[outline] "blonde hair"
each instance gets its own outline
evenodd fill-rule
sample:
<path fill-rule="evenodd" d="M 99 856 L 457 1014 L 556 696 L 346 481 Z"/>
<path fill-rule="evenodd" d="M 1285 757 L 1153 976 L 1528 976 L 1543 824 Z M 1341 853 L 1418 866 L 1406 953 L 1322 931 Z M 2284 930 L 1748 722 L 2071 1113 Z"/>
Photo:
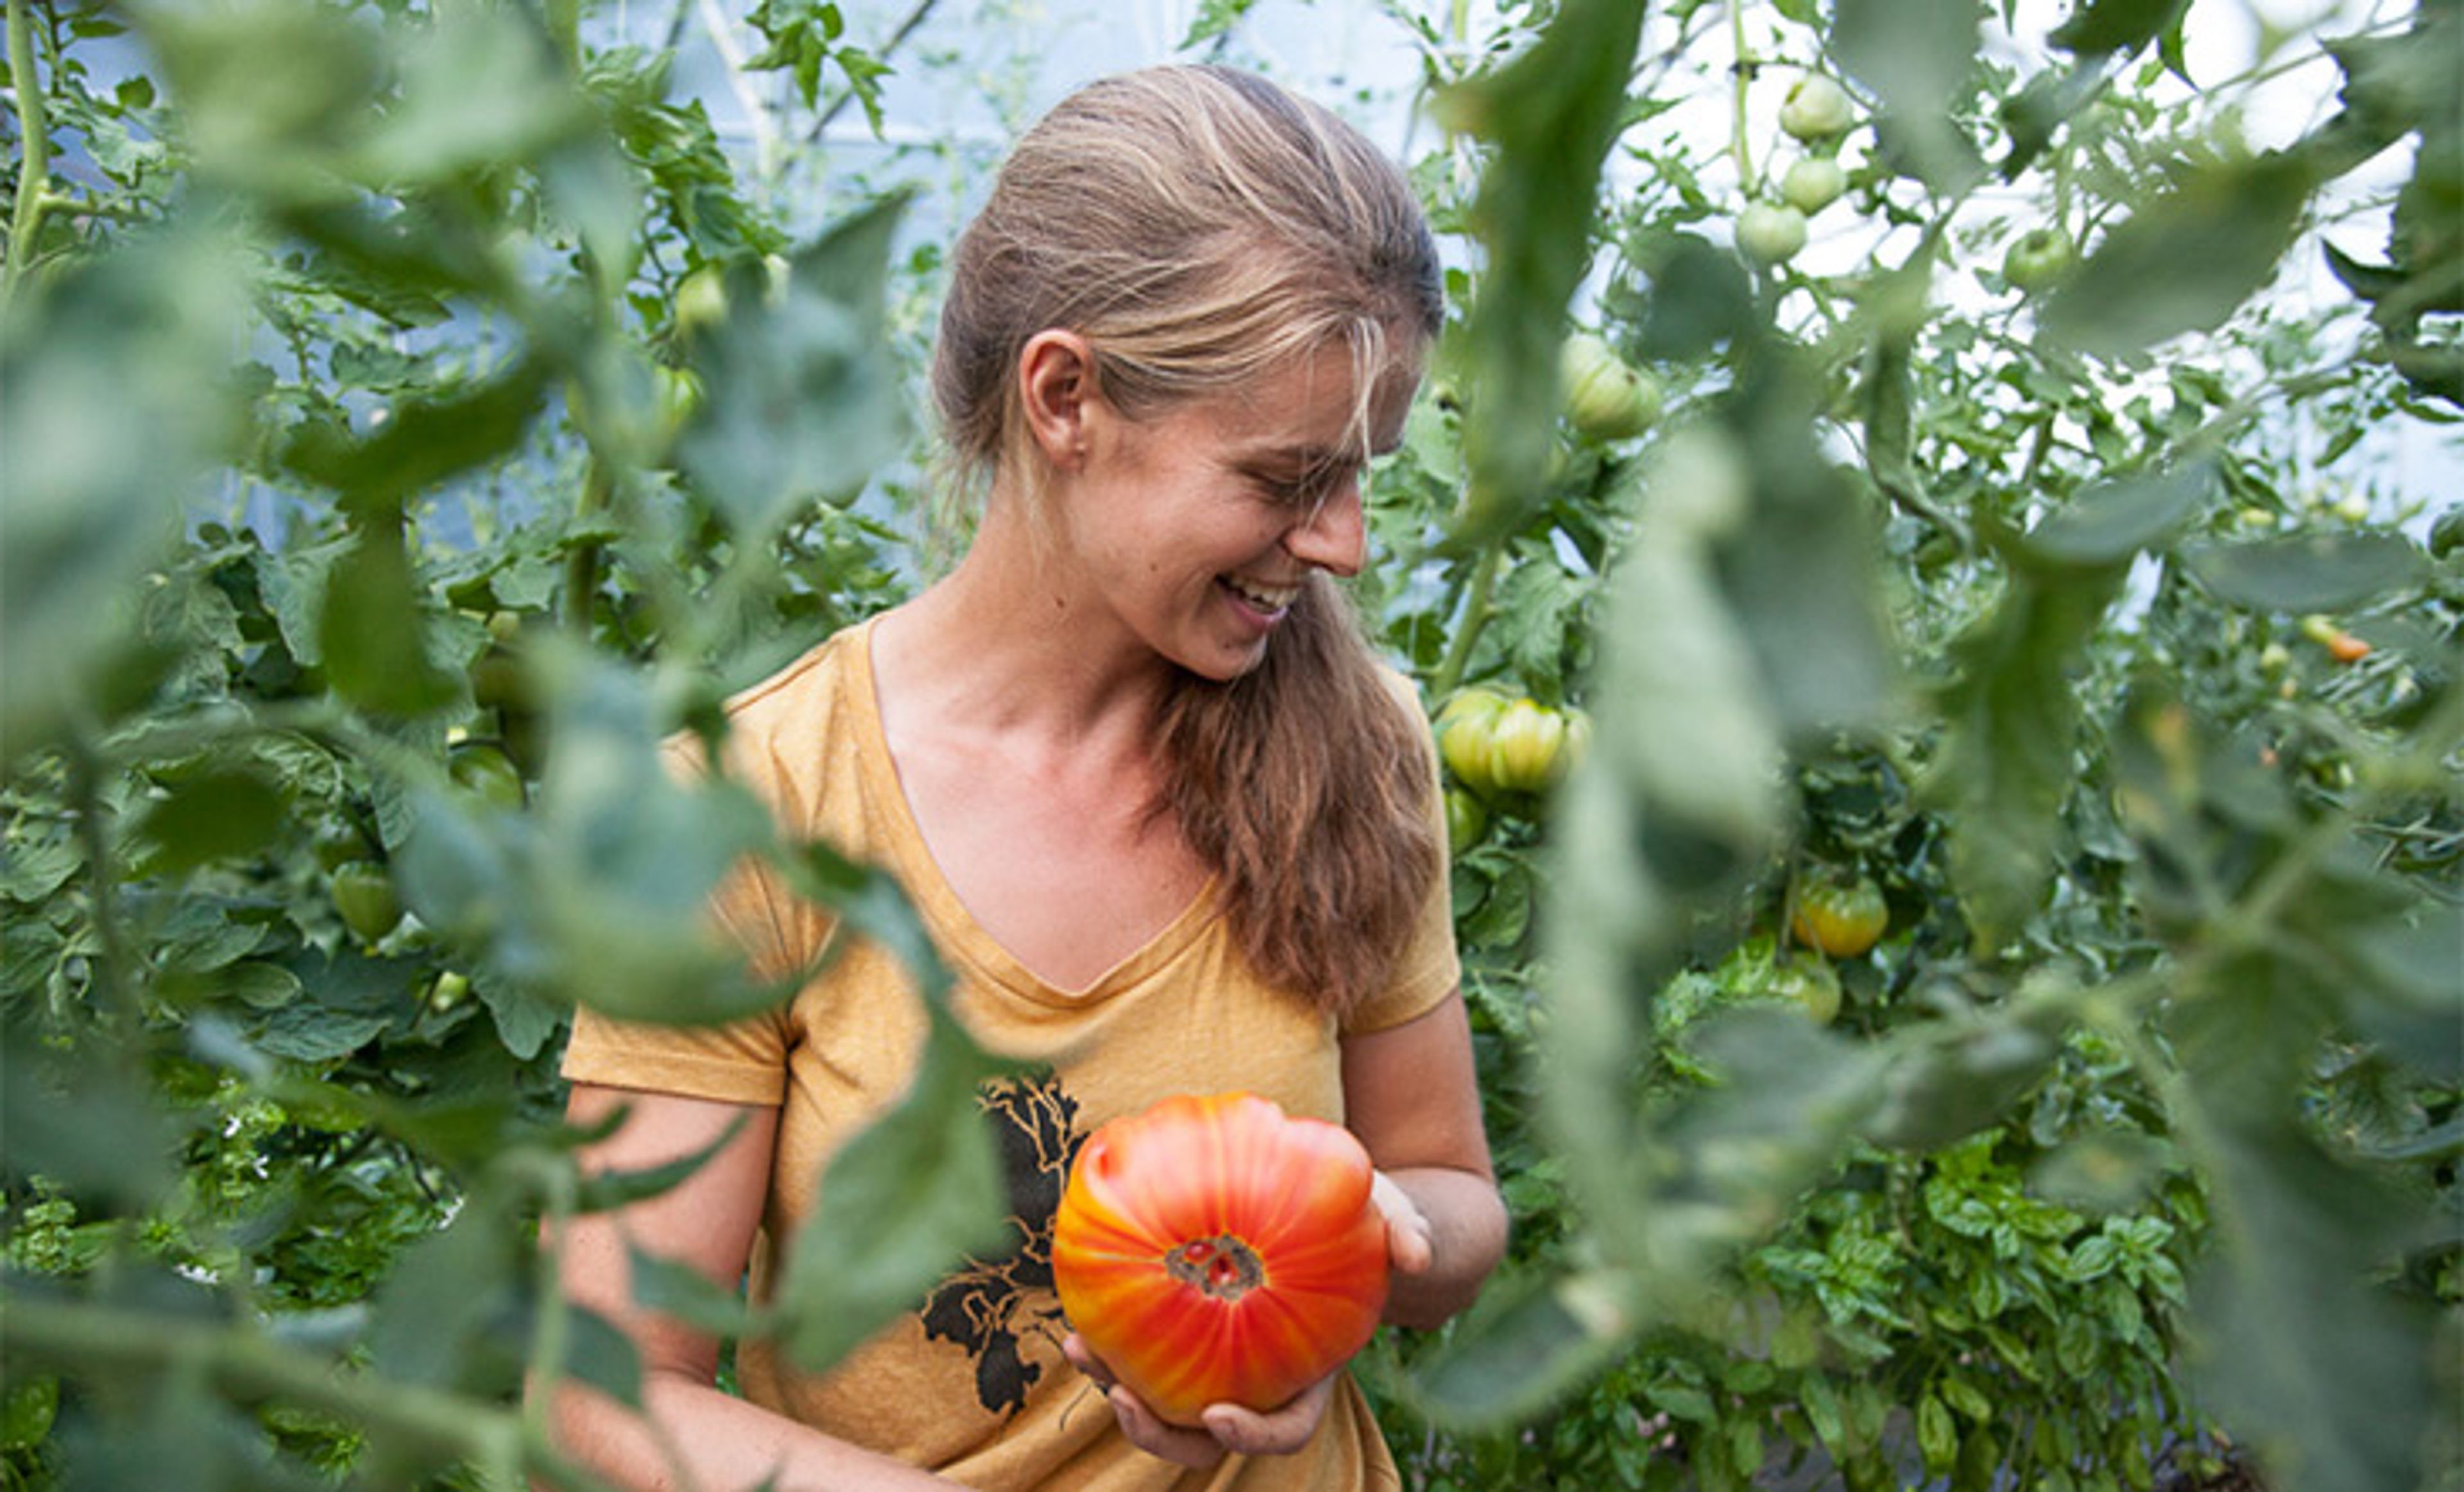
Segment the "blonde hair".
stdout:
<path fill-rule="evenodd" d="M 1049 328 L 1086 338 L 1105 399 L 1132 419 L 1243 385 L 1337 344 L 1348 350 L 1364 450 L 1369 401 L 1383 372 L 1416 366 L 1443 318 L 1440 268 L 1424 216 L 1402 173 L 1365 138 L 1330 113 L 1250 75 L 1210 66 L 1171 66 L 1103 78 L 1067 98 L 1020 141 L 957 247 L 932 369 L 932 391 L 957 482 L 986 492 L 998 471 L 1025 502 L 1039 499 L 1042 465 L 1020 409 L 1015 367 L 1027 340 Z M 1162 704 L 1156 728 L 1165 785 L 1158 804 L 1218 875 L 1237 939 L 1256 971 L 1340 1014 L 1381 987 L 1444 868 L 1441 828 L 1428 810 L 1435 782 L 1425 724 L 1378 663 L 1346 597 L 1322 573 L 1311 577 L 1253 671 L 1225 684 L 1184 674 Z"/>

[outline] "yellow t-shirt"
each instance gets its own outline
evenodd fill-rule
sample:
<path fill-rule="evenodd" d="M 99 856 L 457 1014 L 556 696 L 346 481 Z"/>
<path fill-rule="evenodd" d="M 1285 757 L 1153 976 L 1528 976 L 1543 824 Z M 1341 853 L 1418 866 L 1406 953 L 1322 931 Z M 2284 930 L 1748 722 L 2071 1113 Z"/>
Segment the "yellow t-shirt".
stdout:
<path fill-rule="evenodd" d="M 973 921 L 935 866 L 912 820 L 881 730 L 866 624 L 840 634 L 730 703 L 726 770 L 766 799 L 787 833 L 885 869 L 908 891 L 954 978 L 953 1009 L 987 1049 L 1032 1064 L 1030 1075 L 983 1095 L 1003 1152 L 1014 1217 L 1011 1252 L 970 1262 L 874 1340 L 823 1376 L 800 1374 L 761 1343 L 747 1343 L 737 1360 L 740 1388 L 748 1399 L 984 1492 L 1353 1492 L 1400 1484 L 1360 1392 L 1347 1377 L 1312 1443 L 1292 1457 L 1231 1458 L 1208 1472 L 1189 1471 L 1138 1452 L 1058 1349 L 1065 1328 L 1049 1274 L 1050 1221 L 1075 1148 L 1097 1125 L 1176 1092 L 1257 1091 L 1294 1114 L 1342 1120 L 1338 1036 L 1398 1024 L 1434 1007 L 1455 988 L 1459 971 L 1442 875 L 1388 991 L 1338 1025 L 1303 997 L 1261 982 L 1244 964 L 1211 890 L 1085 991 L 1064 992 L 1039 981 Z M 718 1030 L 633 1026 L 579 1012 L 562 1070 L 572 1081 L 781 1108 L 769 1203 L 752 1268 L 757 1295 L 817 1203 L 817 1182 L 826 1158 L 908 1086 L 927 1019 L 912 978 L 890 952 L 849 934 L 848 944 L 781 1009 Z M 827 910 L 797 899 L 755 867 L 722 889 L 716 912 L 760 973 L 809 969 L 838 932 Z"/>

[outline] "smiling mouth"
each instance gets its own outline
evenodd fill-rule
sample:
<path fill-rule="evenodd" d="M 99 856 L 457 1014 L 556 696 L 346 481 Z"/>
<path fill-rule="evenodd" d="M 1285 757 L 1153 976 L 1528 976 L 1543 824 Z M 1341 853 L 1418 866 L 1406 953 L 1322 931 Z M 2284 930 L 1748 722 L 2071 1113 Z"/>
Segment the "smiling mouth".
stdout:
<path fill-rule="evenodd" d="M 1226 576 L 1221 579 L 1221 583 L 1252 609 L 1268 616 L 1279 616 L 1288 608 L 1297 597 L 1301 588 L 1298 584 L 1279 586 L 1266 586 Z"/>

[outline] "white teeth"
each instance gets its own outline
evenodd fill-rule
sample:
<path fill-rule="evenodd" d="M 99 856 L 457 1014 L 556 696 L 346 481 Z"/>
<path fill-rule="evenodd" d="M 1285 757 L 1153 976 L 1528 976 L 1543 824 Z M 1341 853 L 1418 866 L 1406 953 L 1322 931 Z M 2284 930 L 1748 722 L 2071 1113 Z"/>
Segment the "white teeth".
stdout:
<path fill-rule="evenodd" d="M 1279 612 L 1288 606 L 1298 595 L 1300 587 L 1292 586 L 1267 588 L 1226 577 L 1225 583 L 1239 595 L 1263 611 Z"/>

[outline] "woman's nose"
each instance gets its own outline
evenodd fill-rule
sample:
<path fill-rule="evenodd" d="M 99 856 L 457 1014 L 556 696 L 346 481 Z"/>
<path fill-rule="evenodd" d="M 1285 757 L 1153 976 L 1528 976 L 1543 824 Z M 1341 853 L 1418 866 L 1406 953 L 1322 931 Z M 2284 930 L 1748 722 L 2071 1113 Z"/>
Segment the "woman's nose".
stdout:
<path fill-rule="evenodd" d="M 1366 545 L 1365 521 L 1360 483 L 1357 478 L 1346 478 L 1287 534 L 1286 548 L 1297 560 L 1345 578 L 1356 575 L 1364 563 Z"/>

